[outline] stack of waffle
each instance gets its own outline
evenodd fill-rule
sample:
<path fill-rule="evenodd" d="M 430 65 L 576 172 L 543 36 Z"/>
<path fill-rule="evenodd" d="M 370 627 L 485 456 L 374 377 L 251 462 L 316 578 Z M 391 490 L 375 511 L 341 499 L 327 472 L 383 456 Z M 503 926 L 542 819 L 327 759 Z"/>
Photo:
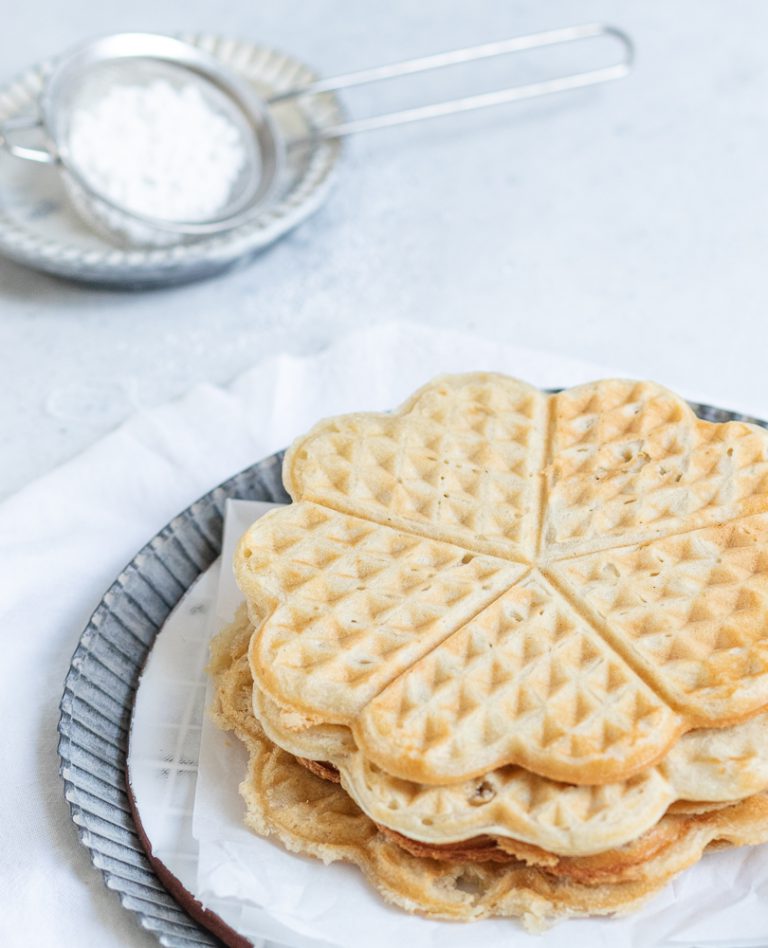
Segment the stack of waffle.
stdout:
<path fill-rule="evenodd" d="M 418 392 L 395 414 L 355 414 L 322 422 L 290 449 L 283 476 L 294 503 L 257 521 L 241 539 L 234 570 L 248 606 L 214 643 L 211 669 L 217 683 L 216 718 L 248 743 L 252 762 L 241 788 L 253 830 L 276 836 L 291 850 L 356 862 L 386 898 L 408 909 L 447 919 L 515 915 L 535 929 L 563 916 L 628 912 L 712 847 L 768 840 L 768 432 L 746 424 L 700 422 L 682 399 L 652 383 L 609 380 L 550 395 L 503 375 L 475 374 L 438 379 Z"/>

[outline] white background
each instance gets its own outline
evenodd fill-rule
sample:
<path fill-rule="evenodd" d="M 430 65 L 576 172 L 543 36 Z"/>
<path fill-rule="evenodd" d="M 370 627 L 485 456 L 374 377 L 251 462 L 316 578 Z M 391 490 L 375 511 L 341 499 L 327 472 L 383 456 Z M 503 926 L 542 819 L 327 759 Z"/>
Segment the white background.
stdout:
<path fill-rule="evenodd" d="M 685 393 L 710 392 L 724 405 L 758 412 L 765 403 L 768 115 L 768 3 L 755 0 L 548 1 L 492 0 L 258 0 L 131 0 L 6 2 L 0 35 L 0 79 L 89 35 L 112 30 L 203 29 L 252 38 L 287 49 L 326 74 L 558 25 L 605 19 L 629 29 L 638 44 L 638 63 L 632 78 L 610 86 L 422 126 L 373 134 L 351 142 L 339 186 L 318 216 L 241 272 L 182 289 L 126 294 L 79 288 L 0 262 L 0 496 L 72 455 L 139 407 L 156 404 L 203 380 L 224 382 L 264 355 L 281 350 L 311 352 L 352 328 L 396 318 L 475 331 L 484 336 L 615 365 L 627 374 L 657 378 Z M 440 76 L 347 97 L 351 109 L 440 98 Z M 481 90 L 521 69 L 485 65 L 444 77 L 449 92 Z"/>

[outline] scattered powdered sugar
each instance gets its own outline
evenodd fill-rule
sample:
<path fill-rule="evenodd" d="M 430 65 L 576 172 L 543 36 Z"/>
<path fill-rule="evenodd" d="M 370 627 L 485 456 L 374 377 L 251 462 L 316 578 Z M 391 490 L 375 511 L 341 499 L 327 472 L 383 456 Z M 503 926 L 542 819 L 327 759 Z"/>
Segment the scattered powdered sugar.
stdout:
<path fill-rule="evenodd" d="M 237 126 L 211 104 L 193 83 L 178 88 L 161 78 L 142 85 L 113 85 L 98 100 L 73 110 L 69 138 L 70 160 L 94 189 L 133 212 L 171 221 L 201 221 L 215 216 L 226 206 L 232 188 L 246 161 L 246 150 Z"/>

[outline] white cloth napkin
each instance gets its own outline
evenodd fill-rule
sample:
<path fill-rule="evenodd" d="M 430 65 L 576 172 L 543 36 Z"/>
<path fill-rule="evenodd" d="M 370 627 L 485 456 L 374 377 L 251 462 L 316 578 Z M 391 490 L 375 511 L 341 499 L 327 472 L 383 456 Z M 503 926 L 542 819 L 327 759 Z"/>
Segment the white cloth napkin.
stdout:
<path fill-rule="evenodd" d="M 140 413 L 75 459 L 25 488 L 0 506 L 0 620 L 5 648 L 0 668 L 0 744 L 3 756 L 0 778 L 0 945 L 104 946 L 157 944 L 103 887 L 99 873 L 92 868 L 70 821 L 58 772 L 56 723 L 63 681 L 79 634 L 106 587 L 139 547 L 181 509 L 234 472 L 284 445 L 323 415 L 356 409 L 391 407 L 435 373 L 483 368 L 504 370 L 544 386 L 570 385 L 617 371 L 543 353 L 511 348 L 451 332 L 437 334 L 401 324 L 353 334 L 312 358 L 275 357 L 255 367 L 225 389 L 203 384 L 175 403 Z"/>

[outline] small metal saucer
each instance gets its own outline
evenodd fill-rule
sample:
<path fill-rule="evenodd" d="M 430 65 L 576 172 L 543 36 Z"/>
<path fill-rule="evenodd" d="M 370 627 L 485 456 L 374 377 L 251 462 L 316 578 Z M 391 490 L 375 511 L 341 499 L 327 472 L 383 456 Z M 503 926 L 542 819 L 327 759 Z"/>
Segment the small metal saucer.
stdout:
<path fill-rule="evenodd" d="M 332 185 L 342 146 L 340 139 L 315 138 L 316 130 L 337 125 L 346 118 L 337 98 L 331 91 L 310 96 L 285 99 L 268 118 L 276 127 L 280 140 L 307 142 L 286 150 L 280 174 L 268 175 L 271 196 L 233 228 L 196 239 L 193 243 L 156 248 L 122 249 L 85 225 L 73 209 L 65 180 L 57 168 L 23 161 L 0 151 L 0 253 L 24 265 L 81 282 L 127 288 L 140 288 L 181 283 L 208 277 L 244 262 L 318 210 Z M 318 77 L 303 63 L 280 52 L 243 41 L 202 34 L 179 37 L 238 76 L 262 102 L 316 81 Z M 0 90 L 0 123 L 36 112 L 47 80 L 56 70 L 56 63 L 46 62 L 34 67 Z"/>

